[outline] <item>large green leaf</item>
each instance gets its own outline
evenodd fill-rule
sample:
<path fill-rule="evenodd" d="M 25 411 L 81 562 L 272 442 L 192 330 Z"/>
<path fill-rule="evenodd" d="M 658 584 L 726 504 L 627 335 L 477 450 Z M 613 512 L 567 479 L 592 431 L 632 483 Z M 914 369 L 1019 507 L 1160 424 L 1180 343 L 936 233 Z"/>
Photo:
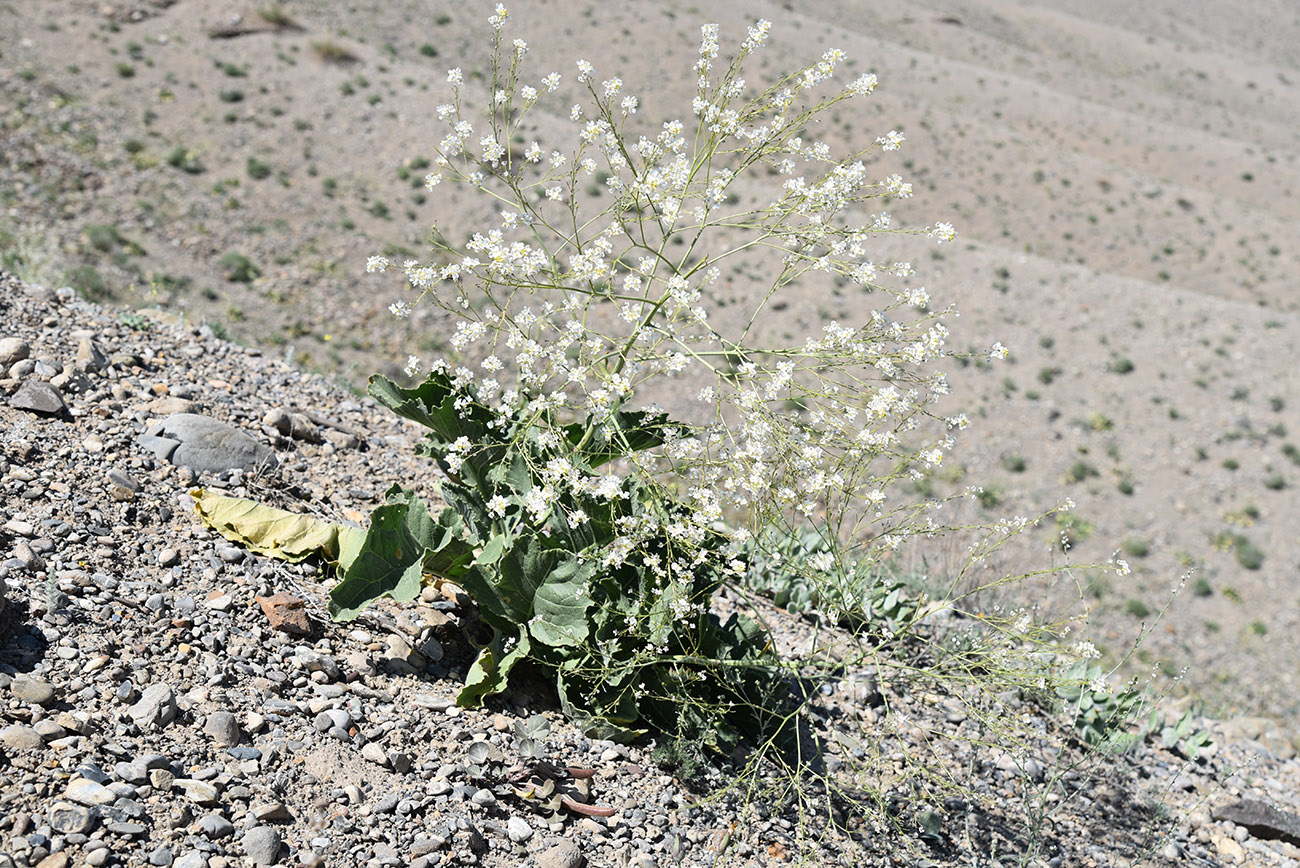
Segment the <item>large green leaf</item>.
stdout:
<path fill-rule="evenodd" d="M 578 454 L 589 467 L 594 468 L 631 453 L 657 447 L 665 442 L 664 429 L 675 426 L 665 413 L 652 411 L 615 412 L 600 426 L 610 433 L 607 439 L 593 438 L 584 445 Z M 564 427 L 565 436 L 573 450 L 577 450 L 593 420 L 589 419 L 583 424 L 574 423 Z"/>
<path fill-rule="evenodd" d="M 457 698 L 457 704 L 463 707 L 478 707 L 485 697 L 501 692 L 506 689 L 509 674 L 514 665 L 529 656 L 531 646 L 527 634 L 521 631 L 517 636 L 517 643 L 508 652 L 504 648 L 504 634 L 498 632 L 489 646 L 482 649 L 468 672 L 465 683 Z"/>
<path fill-rule="evenodd" d="M 352 620 L 368 603 L 386 595 L 405 602 L 413 599 L 420 593 L 426 552 L 445 536 L 414 492 L 390 489 L 388 502 L 372 512 L 371 523 L 357 556 L 343 574 L 343 578 L 330 594 L 330 614 L 335 621 Z"/>
<path fill-rule="evenodd" d="M 575 556 L 558 564 L 534 596 L 534 617 L 529 623 L 530 634 L 539 643 L 552 647 L 572 646 L 581 647 L 587 640 L 589 633 L 587 610 L 594 602 L 589 593 L 589 583 L 594 571 L 592 565 L 579 562 Z"/>

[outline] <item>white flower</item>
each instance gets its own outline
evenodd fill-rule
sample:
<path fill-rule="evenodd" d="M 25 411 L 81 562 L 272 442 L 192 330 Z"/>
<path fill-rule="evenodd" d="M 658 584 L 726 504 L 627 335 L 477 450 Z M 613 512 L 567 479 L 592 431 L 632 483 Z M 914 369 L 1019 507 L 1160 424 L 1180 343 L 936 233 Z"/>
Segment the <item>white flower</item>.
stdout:
<path fill-rule="evenodd" d="M 385 257 L 376 255 L 371 256 L 367 259 L 366 268 L 367 273 L 383 272 L 389 267 L 389 260 Z"/>
<path fill-rule="evenodd" d="M 606 96 L 614 96 L 622 90 L 623 83 L 620 78 L 615 77 L 603 82 L 604 92 Z"/>
<path fill-rule="evenodd" d="M 463 80 L 462 70 L 458 67 L 449 70 L 447 74 L 447 80 L 454 86 L 459 86 Z"/>
<path fill-rule="evenodd" d="M 877 139 L 877 144 L 881 145 L 883 150 L 891 151 L 899 149 L 905 138 L 904 134 L 896 130 L 893 130 L 884 136 Z"/>
<path fill-rule="evenodd" d="M 419 357 L 414 355 L 409 355 L 403 372 L 409 377 L 413 377 L 420 372 L 421 366 Z"/>
<path fill-rule="evenodd" d="M 411 309 L 410 304 L 403 299 L 393 303 L 388 307 L 391 314 L 400 319 L 409 317 L 411 314 Z"/>

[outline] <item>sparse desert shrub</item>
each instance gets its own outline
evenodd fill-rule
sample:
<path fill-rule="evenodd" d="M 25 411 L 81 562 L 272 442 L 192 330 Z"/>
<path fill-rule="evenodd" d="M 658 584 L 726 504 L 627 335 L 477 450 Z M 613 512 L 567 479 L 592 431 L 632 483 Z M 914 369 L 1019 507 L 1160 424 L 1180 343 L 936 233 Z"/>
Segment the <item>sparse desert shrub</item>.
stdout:
<path fill-rule="evenodd" d="M 167 164 L 189 174 L 199 174 L 205 171 L 205 167 L 198 158 L 196 154 L 182 146 L 177 144 L 168 155 L 166 159 Z"/>
<path fill-rule="evenodd" d="M 272 169 L 270 165 L 254 157 L 250 156 L 246 162 L 246 171 L 250 178 L 257 180 L 265 179 L 271 175 Z"/>
<path fill-rule="evenodd" d="M 312 43 L 312 48 L 317 57 L 324 62 L 339 65 L 347 65 L 357 62 L 359 58 L 352 50 L 341 44 L 332 40 L 320 40 Z"/>
<path fill-rule="evenodd" d="M 230 282 L 250 283 L 261 275 L 261 270 L 246 256 L 237 252 L 229 252 L 222 256 L 220 263 L 224 279 Z"/>

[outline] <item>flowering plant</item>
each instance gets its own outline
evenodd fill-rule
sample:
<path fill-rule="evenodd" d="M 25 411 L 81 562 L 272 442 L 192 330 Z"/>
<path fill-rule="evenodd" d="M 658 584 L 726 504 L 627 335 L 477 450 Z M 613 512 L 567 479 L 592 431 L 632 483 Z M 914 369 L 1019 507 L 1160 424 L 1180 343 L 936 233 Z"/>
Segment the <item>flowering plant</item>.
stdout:
<path fill-rule="evenodd" d="M 347 619 L 380 595 L 411 599 L 429 574 L 459 583 L 474 598 L 495 635 L 471 670 L 460 700 L 469 705 L 505 688 L 511 668 L 527 660 L 552 674 L 565 711 L 605 737 L 631 737 L 651 727 L 726 749 L 744 734 L 771 745 L 789 739 L 798 704 L 783 683 L 810 661 L 784 661 L 761 623 L 739 612 L 724 619 L 712 609 L 718 588 L 753 586 L 753 568 L 797 575 L 803 603 L 837 623 L 884 623 L 887 636 L 901 636 L 938 610 L 957 611 L 976 625 L 955 662 L 988 691 L 1046 688 L 1035 651 L 1065 654 L 1054 632 L 1019 610 L 1001 614 L 962 605 L 1021 577 L 985 578 L 975 569 L 1034 521 L 1020 517 L 983 528 L 937 600 L 883 580 L 905 541 L 956 529 L 935 520 L 946 501 L 979 491 L 911 502 L 895 489 L 940 465 L 968 418 L 935 412 L 949 385 L 936 363 L 951 356 L 944 319 L 906 261 L 874 262 L 867 256 L 876 238 L 912 234 L 942 244 L 956 237 L 950 223 L 898 228 L 882 205 L 913 193 L 900 175 L 873 176 L 867 158 L 900 149 L 904 135 L 893 130 L 844 155 L 809 135 L 816 120 L 842 104 L 867 98 L 878 84 L 872 73 L 835 85 L 846 55 L 835 49 L 761 90 L 742 78 L 745 63 L 769 38 L 769 21 L 754 23 L 728 63 L 721 64 L 717 25 L 703 26 L 690 116 L 649 126 L 624 82 L 579 59 L 571 91 L 557 71 L 529 78 L 526 42 L 504 37 L 508 11 L 495 7 L 489 88 L 478 94 L 459 68 L 449 71 L 450 100 L 436 109 L 446 127 L 427 186 L 463 184 L 490 208 L 461 207 L 455 218 L 491 220 L 488 229 L 452 224 L 433 231 L 434 259 L 397 263 L 371 256 L 367 271 L 400 270 L 411 293 L 390 306 L 399 318 L 429 301 L 451 320 L 454 361 L 408 359 L 411 389 L 375 376 L 369 390 L 379 402 L 431 429 L 419 449 L 439 463 L 445 507 L 435 518 L 413 493 L 395 487 L 376 514 L 361 552 L 332 592 L 334 616 Z M 779 311 L 850 286 L 876 307 L 798 341 L 781 334 Z M 567 145 L 530 141 L 528 120 L 564 96 L 575 135 Z M 810 535 L 799 557 L 783 559 L 781 540 Z M 1006 357 L 996 343 L 984 355 Z"/>

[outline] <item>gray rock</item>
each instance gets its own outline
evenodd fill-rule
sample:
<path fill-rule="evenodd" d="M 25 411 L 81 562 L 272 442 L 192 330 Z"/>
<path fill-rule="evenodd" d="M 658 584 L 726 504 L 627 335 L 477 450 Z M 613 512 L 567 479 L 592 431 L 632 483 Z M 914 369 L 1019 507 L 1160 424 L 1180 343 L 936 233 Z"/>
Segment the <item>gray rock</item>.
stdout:
<path fill-rule="evenodd" d="M 55 417 L 67 413 L 67 406 L 60 392 L 48 383 L 25 381 L 9 399 L 10 406 L 39 415 Z"/>
<path fill-rule="evenodd" d="M 110 789 L 103 785 L 84 778 L 76 778 L 69 784 L 65 793 L 65 798 L 76 803 L 89 806 L 101 806 L 114 804 L 118 796 Z"/>
<path fill-rule="evenodd" d="M 370 742 L 363 746 L 361 753 L 364 758 L 383 767 L 388 767 L 390 764 L 388 757 L 382 746 L 374 742 Z"/>
<path fill-rule="evenodd" d="M 147 858 L 150 865 L 157 866 L 164 868 L 173 864 L 174 858 L 171 849 L 165 846 L 160 846 L 150 852 Z"/>
<path fill-rule="evenodd" d="M 235 715 L 227 711 L 218 711 L 209 715 L 204 726 L 204 732 L 211 736 L 218 745 L 226 747 L 238 744 L 242 736 L 241 730 Z"/>
<path fill-rule="evenodd" d="M 9 337 L 0 339 L 0 366 L 8 367 L 17 362 L 28 358 L 30 351 L 30 346 L 26 341 L 19 338 Z"/>
<path fill-rule="evenodd" d="M 507 823 L 507 832 L 510 840 L 516 843 L 525 843 L 532 838 L 534 833 L 528 822 L 521 817 L 517 816 L 511 816 Z"/>
<path fill-rule="evenodd" d="M 64 801 L 57 801 L 51 807 L 48 815 L 50 826 L 57 832 L 64 834 L 85 834 L 93 828 L 97 820 L 93 813 L 83 806 Z"/>
<path fill-rule="evenodd" d="M 173 864 L 173 868 L 207 868 L 208 861 L 207 857 L 204 853 L 197 851 L 191 851 L 176 859 Z"/>
<path fill-rule="evenodd" d="M 221 814 L 211 813 L 200 818 L 199 825 L 204 836 L 211 840 L 216 840 L 234 835 L 235 828 L 233 824 Z"/>
<path fill-rule="evenodd" d="M 577 844 L 570 840 L 565 839 L 537 855 L 536 862 L 538 868 L 579 868 L 584 864 L 585 860 Z"/>
<path fill-rule="evenodd" d="M 216 786 L 208 782 L 185 778 L 173 779 L 172 786 L 182 790 L 187 798 L 196 804 L 203 806 L 211 806 L 217 804 L 219 800 L 219 793 Z"/>
<path fill-rule="evenodd" d="M 257 826 L 248 830 L 243 837 L 242 843 L 245 854 L 255 863 L 261 865 L 268 865 L 275 864 L 278 860 L 281 847 L 281 839 L 279 834 L 274 828 L 267 826 Z"/>
<path fill-rule="evenodd" d="M 137 702 L 128 708 L 128 713 L 138 726 L 144 729 L 162 729 L 176 718 L 177 708 L 172 689 L 167 684 L 155 683 L 146 688 Z"/>
<path fill-rule="evenodd" d="M 200 472 L 220 472 L 234 469 L 249 470 L 278 463 L 271 449 L 236 427 L 204 415 L 189 413 L 178 413 L 150 425 L 138 442 L 147 449 L 176 465 L 185 466 Z M 159 440 L 173 441 L 175 445 L 169 447 Z"/>
<path fill-rule="evenodd" d="M 389 793 L 383 797 L 374 805 L 373 810 L 375 813 L 384 814 L 392 813 L 396 808 L 400 799 L 398 793 Z"/>
<path fill-rule="evenodd" d="M 108 863 L 112 856 L 112 851 L 107 848 L 101 848 L 88 853 L 85 858 L 86 864 L 95 868 L 100 868 Z"/>
<path fill-rule="evenodd" d="M 84 337 L 80 341 L 76 357 L 76 369 L 83 372 L 98 372 L 109 365 L 108 357 L 94 340 L 88 337 Z"/>
<path fill-rule="evenodd" d="M 53 699 L 55 692 L 53 686 L 44 680 L 27 675 L 17 675 L 10 685 L 10 690 L 13 696 L 23 702 L 44 705 Z"/>
<path fill-rule="evenodd" d="M 1229 805 L 1217 807 L 1212 810 L 1212 818 L 1217 821 L 1229 821 L 1245 828 L 1255 837 L 1273 840 L 1281 840 L 1296 846 L 1300 846 L 1300 816 L 1279 809 L 1265 802 L 1254 799 L 1243 799 Z"/>

